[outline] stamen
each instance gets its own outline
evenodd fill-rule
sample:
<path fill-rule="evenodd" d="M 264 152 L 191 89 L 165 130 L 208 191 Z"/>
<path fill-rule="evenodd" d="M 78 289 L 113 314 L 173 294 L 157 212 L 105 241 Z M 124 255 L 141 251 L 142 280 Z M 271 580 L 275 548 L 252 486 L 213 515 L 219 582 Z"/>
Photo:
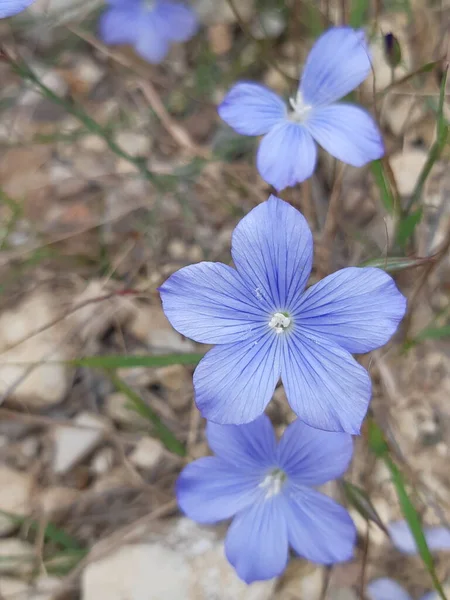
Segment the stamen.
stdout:
<path fill-rule="evenodd" d="M 269 326 L 274 329 L 277 334 L 280 334 L 286 331 L 291 324 L 291 318 L 287 315 L 283 313 L 278 312 L 274 314 L 269 322 Z"/>
<path fill-rule="evenodd" d="M 289 115 L 291 119 L 297 122 L 304 122 L 308 116 L 312 108 L 311 105 L 306 104 L 300 91 L 298 91 L 295 99 L 290 97 L 289 102 L 294 112 Z"/>
<path fill-rule="evenodd" d="M 280 493 L 287 478 L 286 473 L 280 469 L 276 468 L 268 474 L 260 484 L 260 487 L 265 489 L 266 493 L 265 498 L 267 499 L 279 494 Z"/>

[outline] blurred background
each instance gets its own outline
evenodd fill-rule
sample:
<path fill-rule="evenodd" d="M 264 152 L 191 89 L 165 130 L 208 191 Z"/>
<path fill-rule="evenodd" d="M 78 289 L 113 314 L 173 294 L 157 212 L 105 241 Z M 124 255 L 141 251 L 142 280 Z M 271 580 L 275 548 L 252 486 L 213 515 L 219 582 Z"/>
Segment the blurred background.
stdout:
<path fill-rule="evenodd" d="M 191 0 L 202 24 L 199 33 L 186 44 L 174 46 L 162 65 L 148 65 L 128 47 L 106 47 L 97 36 L 98 19 L 105 6 L 100 0 L 38 0 L 25 12 L 0 24 L 0 598 L 7 600 L 355 600 L 365 597 L 366 584 L 376 577 L 394 577 L 416 600 L 433 588 L 433 577 L 444 585 L 450 576 L 450 546 L 431 555 L 401 552 L 386 534 L 390 524 L 408 512 L 410 523 L 446 526 L 450 515 L 450 181 L 448 131 L 450 84 L 445 80 L 449 49 L 450 3 L 446 0 Z M 193 403 L 192 372 L 206 349 L 172 331 L 161 309 L 157 288 L 175 269 L 202 260 L 230 262 L 230 235 L 238 220 L 272 192 L 255 170 L 256 138 L 241 137 L 219 120 L 216 107 L 230 86 L 240 78 L 263 82 L 283 96 L 295 94 L 302 65 L 315 38 L 328 27 L 344 23 L 367 30 L 373 57 L 373 73 L 351 99 L 368 108 L 381 123 L 387 150 L 386 158 L 361 169 L 345 166 L 322 153 L 314 177 L 280 195 L 305 214 L 315 237 L 313 281 L 344 266 L 370 264 L 390 271 L 410 303 L 407 317 L 391 345 L 360 359 L 375 382 L 372 408 L 345 481 L 325 488 L 348 507 L 360 534 L 354 561 L 328 569 L 294 558 L 280 579 L 245 586 L 225 560 L 222 547 L 224 527 L 202 528 L 179 515 L 172 487 L 184 463 L 208 453 L 202 420 Z M 267 410 L 279 432 L 293 418 L 281 387 Z"/>

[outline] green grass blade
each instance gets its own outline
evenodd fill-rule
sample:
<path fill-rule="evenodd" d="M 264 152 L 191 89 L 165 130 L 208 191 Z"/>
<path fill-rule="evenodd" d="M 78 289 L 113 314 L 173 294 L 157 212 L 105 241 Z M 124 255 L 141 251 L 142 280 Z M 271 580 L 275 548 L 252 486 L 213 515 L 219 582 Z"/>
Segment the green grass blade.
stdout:
<path fill-rule="evenodd" d="M 369 0 L 353 0 L 351 6 L 349 21 L 349 25 L 354 28 L 360 28 L 365 23 L 368 14 L 369 4 L 370 4 Z"/>
<path fill-rule="evenodd" d="M 379 188 L 381 200 L 387 212 L 391 215 L 396 215 L 398 212 L 398 204 L 394 195 L 391 189 L 390 183 L 385 168 L 381 159 L 371 162 L 371 170 L 377 186 Z"/>
<path fill-rule="evenodd" d="M 445 593 L 437 577 L 433 558 L 430 551 L 424 534 L 419 515 L 407 492 L 405 479 L 399 468 L 391 458 L 388 444 L 381 429 L 371 417 L 368 421 L 368 436 L 369 446 L 376 456 L 382 459 L 385 463 L 390 472 L 391 478 L 395 488 L 403 516 L 407 522 L 416 544 L 420 556 L 425 567 L 429 574 L 435 588 L 442 600 L 447 600 Z"/>
<path fill-rule="evenodd" d="M 431 260 L 427 257 L 423 258 L 419 257 L 415 258 L 403 257 L 383 257 L 381 258 L 371 259 L 358 264 L 362 267 L 374 267 L 382 269 L 389 273 L 396 273 L 404 270 L 422 266 Z"/>
<path fill-rule="evenodd" d="M 180 456 L 186 456 L 186 448 L 174 435 L 171 431 L 161 420 L 155 411 L 131 388 L 120 378 L 117 375 L 110 373 L 109 376 L 116 389 L 126 395 L 135 411 L 150 422 L 154 432 L 168 450 Z"/>
<path fill-rule="evenodd" d="M 141 367 L 160 367 L 180 364 L 181 365 L 190 365 L 194 366 L 198 364 L 204 355 L 199 353 L 188 353 L 184 354 L 150 355 L 117 355 L 89 356 L 75 359 L 65 362 L 71 366 L 107 369 L 111 369 Z"/>
<path fill-rule="evenodd" d="M 409 240 L 414 234 L 415 230 L 417 226 L 420 222 L 423 215 L 423 211 L 422 206 L 415 211 L 407 215 L 399 221 L 397 231 L 397 236 L 396 240 L 398 245 L 402 248 L 404 248 Z"/>

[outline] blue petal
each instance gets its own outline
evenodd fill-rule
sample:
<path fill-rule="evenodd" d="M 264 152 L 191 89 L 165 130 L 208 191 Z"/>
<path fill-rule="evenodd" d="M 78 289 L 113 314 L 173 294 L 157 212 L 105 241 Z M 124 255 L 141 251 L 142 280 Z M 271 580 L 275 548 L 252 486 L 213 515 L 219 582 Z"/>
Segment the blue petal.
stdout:
<path fill-rule="evenodd" d="M 253 471 L 262 467 L 266 469 L 276 465 L 277 453 L 277 445 L 273 427 L 269 419 L 265 414 L 245 425 L 219 425 L 208 421 L 206 432 L 209 445 L 211 449 L 222 461 L 234 465 L 238 468 L 244 468 Z"/>
<path fill-rule="evenodd" d="M 178 503 L 182 511 L 190 518 L 199 523 L 213 523 L 230 518 L 240 511 L 251 505 L 262 494 L 258 487 L 264 472 L 259 473 L 255 470 L 252 474 L 232 466 L 215 457 L 203 457 L 186 466 L 179 476 L 176 486 L 176 492 Z"/>
<path fill-rule="evenodd" d="M 406 311 L 406 299 L 398 290 L 393 279 L 381 269 L 349 267 L 336 272 L 309 288 L 300 300 L 295 309 L 295 323 L 298 328 L 311 334 L 321 334 L 351 353 L 366 353 L 387 343 L 396 330 Z"/>
<path fill-rule="evenodd" d="M 219 116 L 238 133 L 251 136 L 262 135 L 268 132 L 286 116 L 287 110 L 286 106 L 282 99 L 273 92 L 265 87 L 258 84 L 247 82 L 242 82 L 235 85 L 227 94 L 218 108 Z"/>
<path fill-rule="evenodd" d="M 120 6 L 118 7 L 113 7 L 103 13 L 100 18 L 99 23 L 99 35 L 105 44 L 111 45 L 118 44 L 133 44 L 138 36 L 140 12 L 134 7 L 130 9 Z"/>
<path fill-rule="evenodd" d="M 151 12 L 142 14 L 142 11 L 139 17 L 138 31 L 136 37 L 135 48 L 136 52 L 144 59 L 150 63 L 155 64 L 162 62 L 169 50 L 170 41 L 165 34 L 160 28 L 157 20 Z"/>
<path fill-rule="evenodd" d="M 323 484 L 341 476 L 347 469 L 352 457 L 353 445 L 351 436 L 345 433 L 324 431 L 312 428 L 303 423 L 297 418 L 293 423 L 288 426 L 281 439 L 278 448 L 278 464 L 287 474 L 290 480 L 298 484 L 314 486 Z"/>
<path fill-rule="evenodd" d="M 312 489 L 296 487 L 289 484 L 285 489 L 286 507 L 285 515 L 288 526 L 289 541 L 296 553 L 310 561 L 317 563 L 330 565 L 339 562 L 350 560 L 353 556 L 353 550 L 356 539 L 356 530 L 352 520 L 345 509 L 328 497 Z"/>
<path fill-rule="evenodd" d="M 290 406 L 303 422 L 312 427 L 329 431 L 338 431 L 354 434 L 359 434 L 361 424 L 367 411 L 371 395 L 371 380 L 365 369 L 355 361 L 349 353 L 325 339 L 317 337 L 313 339 L 295 333 L 290 335 L 283 346 L 282 369 L 282 379 Z"/>
<path fill-rule="evenodd" d="M 4 18 L 8 17 L 13 16 L 24 10 L 34 2 L 34 0 L 0 0 L 0 18 Z"/>
<path fill-rule="evenodd" d="M 385 153 L 383 141 L 379 128 L 368 112 L 356 106 L 344 104 L 335 104 L 313 111 L 304 125 L 316 141 L 321 146 L 330 154 L 345 163 L 356 167 L 360 167 L 373 160 L 381 158 Z"/>
<path fill-rule="evenodd" d="M 280 363 L 278 338 L 276 334 L 269 332 L 258 339 L 217 346 L 208 352 L 198 366 L 194 374 L 195 399 L 202 416 L 211 421 L 222 424 L 242 424 L 251 422 L 261 415 L 272 396 L 280 375 Z"/>
<path fill-rule="evenodd" d="M 414 555 L 418 553 L 416 543 L 409 527 L 405 520 L 400 520 L 389 524 L 387 528 L 392 542 L 396 549 L 406 554 Z M 450 529 L 443 527 L 424 527 L 423 531 L 430 551 L 450 551 Z"/>
<path fill-rule="evenodd" d="M 314 171 L 317 159 L 317 149 L 313 139 L 304 126 L 286 120 L 274 127 L 262 140 L 257 153 L 257 167 L 262 178 L 273 186 L 279 192 L 289 186 L 293 186 L 309 178 Z"/>
<path fill-rule="evenodd" d="M 265 500 L 261 500 L 248 509 L 238 514 L 234 519 L 229 529 L 225 542 L 225 550 L 227 558 L 236 570 L 239 577 L 247 583 L 251 583 L 255 581 L 271 579 L 281 574 L 287 565 L 288 555 L 288 541 L 286 521 L 281 503 L 277 501 L 279 497 Z"/>
<path fill-rule="evenodd" d="M 401 585 L 389 578 L 380 578 L 371 581 L 366 588 L 366 593 L 369 599 L 370 600 L 411 600 L 411 598 Z"/>
<path fill-rule="evenodd" d="M 257 299 L 250 294 L 236 270 L 221 263 L 203 262 L 185 267 L 174 273 L 159 289 L 161 295 L 164 312 L 174 328 L 182 334 L 201 343 L 222 344 L 234 342 L 258 336 L 267 326 L 267 315 L 258 305 Z"/>
<path fill-rule="evenodd" d="M 368 75 L 371 69 L 371 63 L 365 35 L 362 30 L 356 31 L 348 27 L 336 27 L 330 29 L 320 36 L 313 46 L 306 61 L 299 89 L 305 103 L 316 107 L 329 104 L 344 97 L 359 85 Z"/>
<path fill-rule="evenodd" d="M 187 6 L 178 2 L 173 2 L 169 0 L 162 2 L 158 2 L 154 10 L 152 15 L 158 28 L 167 39 L 174 42 L 185 42 L 193 37 L 196 33 L 199 27 L 199 23 L 195 12 Z"/>
<path fill-rule="evenodd" d="M 313 247 L 312 235 L 307 222 L 300 212 L 287 203 L 271 195 L 268 201 L 259 205 L 243 218 L 234 231 L 232 241 L 232 256 L 237 269 L 242 278 L 253 291 L 263 307 L 272 312 L 289 310 L 303 290 L 311 272 Z"/>

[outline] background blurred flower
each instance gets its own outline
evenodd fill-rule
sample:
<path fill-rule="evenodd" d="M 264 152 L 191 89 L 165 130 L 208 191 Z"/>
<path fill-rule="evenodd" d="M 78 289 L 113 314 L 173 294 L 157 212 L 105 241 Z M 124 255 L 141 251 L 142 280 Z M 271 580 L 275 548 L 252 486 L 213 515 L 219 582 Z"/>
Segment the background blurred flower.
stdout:
<path fill-rule="evenodd" d="M 352 455 L 352 440 L 348 434 L 324 432 L 310 428 L 298 420 L 288 426 L 278 445 L 269 418 L 264 415 L 252 423 L 241 426 L 224 426 L 207 423 L 207 436 L 209 444 L 216 456 L 201 458 L 188 465 L 182 472 L 177 483 L 177 496 L 180 507 L 190 518 L 200 523 L 213 523 L 234 517 L 225 541 L 226 556 L 241 578 L 248 583 L 277 576 L 286 568 L 289 545 L 301 556 L 316 563 L 331 564 L 352 558 L 356 533 L 354 525 L 347 511 L 333 500 L 311 488 L 341 476 L 346 471 Z"/>
<path fill-rule="evenodd" d="M 368 49 L 363 31 L 356 31 L 348 27 L 336 27 L 327 31 L 316 41 L 306 61 L 299 87 L 295 98 L 290 98 L 290 110 L 275 93 L 258 84 L 247 82 L 237 83 L 226 96 L 218 110 L 220 117 L 241 135 L 264 135 L 257 154 L 257 165 L 261 176 L 278 190 L 291 186 L 310 177 L 315 169 L 317 158 L 316 142 L 338 159 L 357 168 L 384 155 L 384 147 L 381 134 L 374 120 L 365 110 L 353 105 L 336 102 L 357 87 L 369 75 L 371 64 Z"/>
<path fill-rule="evenodd" d="M 304 291 L 312 266 L 313 242 L 311 232 L 304 217 L 288 203 L 273 197 L 253 209 L 236 227 L 232 240 L 232 256 L 237 270 L 221 263 L 203 262 L 185 267 L 173 274 L 160 288 L 164 312 L 174 328 L 184 335 L 199 342 L 218 345 L 206 354 L 195 371 L 194 382 L 197 405 L 205 418 L 218 423 L 240 424 L 252 421 L 263 413 L 281 376 L 291 408 L 308 425 L 326 430 L 358 433 L 371 397 L 371 383 L 368 373 L 350 354 L 365 353 L 385 344 L 394 333 L 405 312 L 406 301 L 390 276 L 380 269 L 349 267 L 336 272 Z"/>
<path fill-rule="evenodd" d="M 0 0 L 0 18 L 4 18 L 9 17 L 15 15 L 24 10 L 36 0 Z"/>
<path fill-rule="evenodd" d="M 417 546 L 409 526 L 405 520 L 401 520 L 390 523 L 387 527 L 393 545 L 400 551 L 406 554 L 414 555 L 418 554 Z M 423 527 L 423 531 L 430 551 L 450 551 L 450 528 L 439 526 L 433 526 L 431 527 Z"/>
<path fill-rule="evenodd" d="M 380 578 L 372 581 L 366 586 L 366 593 L 369 599 L 370 600 L 412 600 L 407 591 L 395 581 L 389 578 Z M 439 596 L 434 590 L 425 594 L 420 600 L 438 600 Z"/>
<path fill-rule="evenodd" d="M 184 42 L 194 36 L 198 28 L 198 20 L 193 10 L 180 2 L 169 0 L 109 0 L 110 7 L 102 15 L 100 21 L 100 36 L 106 44 L 132 44 L 138 54 L 151 63 L 158 63 L 162 61 L 168 52 L 171 44 L 177 42 Z"/>

